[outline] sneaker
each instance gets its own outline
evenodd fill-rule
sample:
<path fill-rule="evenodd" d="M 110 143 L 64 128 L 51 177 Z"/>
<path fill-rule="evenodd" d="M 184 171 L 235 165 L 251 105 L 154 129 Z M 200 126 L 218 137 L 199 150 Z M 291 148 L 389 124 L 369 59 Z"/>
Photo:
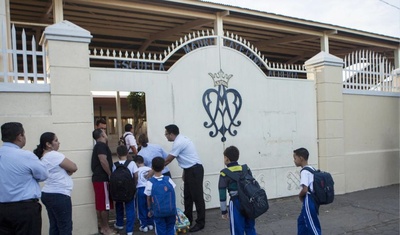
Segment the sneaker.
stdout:
<path fill-rule="evenodd" d="M 119 229 L 117 230 L 121 230 L 125 227 L 121 226 L 118 226 L 115 222 L 114 224 L 114 228 Z"/>
<path fill-rule="evenodd" d="M 153 225 L 149 225 L 148 228 L 149 231 L 151 231 L 155 228 L 154 227 Z"/>
<path fill-rule="evenodd" d="M 139 230 L 142 232 L 146 232 L 144 233 L 148 232 L 148 227 L 139 227 Z"/>

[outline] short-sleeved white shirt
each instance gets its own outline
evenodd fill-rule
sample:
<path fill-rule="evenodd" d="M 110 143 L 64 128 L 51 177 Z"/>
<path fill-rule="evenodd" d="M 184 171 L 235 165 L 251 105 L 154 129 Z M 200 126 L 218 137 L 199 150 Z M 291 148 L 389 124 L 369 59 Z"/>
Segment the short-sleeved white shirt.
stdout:
<path fill-rule="evenodd" d="M 136 140 L 132 132 L 126 132 L 122 135 L 125 136 L 125 142 L 129 153 L 133 153 L 132 152 L 131 146 L 133 146 L 137 149 L 138 148 Z"/>
<path fill-rule="evenodd" d="M 313 188 L 314 175 L 310 172 L 307 170 L 303 168 L 304 170 L 301 171 L 301 174 L 300 185 L 304 185 L 308 187 L 312 193 L 314 191 Z M 316 169 L 308 165 L 304 167 L 310 167 L 315 170 Z"/>
<path fill-rule="evenodd" d="M 41 160 L 49 171 L 49 176 L 45 182 L 41 192 L 50 193 L 58 193 L 70 196 L 73 186 L 73 182 L 71 176 L 68 175 L 67 171 L 59 166 L 66 157 L 61 153 L 56 151 L 52 151 L 43 155 Z"/>
<path fill-rule="evenodd" d="M 132 174 L 133 176 L 138 170 L 138 168 L 135 162 L 133 161 L 131 161 L 128 165 L 127 167 L 130 171 Z M 118 161 L 120 164 L 124 164 L 126 160 L 120 160 Z M 113 163 L 112 171 L 115 171 L 116 169 L 115 163 L 114 165 Z"/>
<path fill-rule="evenodd" d="M 144 187 L 146 186 L 148 179 L 146 177 L 148 173 L 149 170 L 151 170 L 151 168 L 146 166 L 142 166 L 138 168 L 138 179 L 137 188 Z"/>
<path fill-rule="evenodd" d="M 196 164 L 201 164 L 201 162 L 198 155 L 195 147 L 193 143 L 190 139 L 180 134 L 178 135 L 177 135 L 173 143 L 172 149 L 170 152 L 171 155 L 175 156 L 177 160 L 180 167 L 184 169 L 189 168 L 195 165 Z"/>
<path fill-rule="evenodd" d="M 144 194 L 148 196 L 151 196 L 152 186 L 153 185 L 149 179 L 146 184 L 145 191 L 144 189 Z M 176 185 L 172 180 L 173 179 L 169 178 L 169 182 L 175 189 Z M 157 177 L 153 176 L 155 178 L 159 180 L 161 180 L 164 176 L 162 175 L 161 177 Z"/>

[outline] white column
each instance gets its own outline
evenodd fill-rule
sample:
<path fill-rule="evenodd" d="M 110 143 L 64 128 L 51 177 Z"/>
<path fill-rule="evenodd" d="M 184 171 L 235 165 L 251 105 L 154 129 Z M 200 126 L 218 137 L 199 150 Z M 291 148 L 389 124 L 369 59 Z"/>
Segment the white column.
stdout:
<path fill-rule="evenodd" d="M 400 45 L 398 48 L 394 50 L 394 67 L 398 69 L 400 68 Z"/>
<path fill-rule="evenodd" d="M 90 168 L 93 145 L 92 133 L 93 129 L 93 100 L 91 92 L 89 55 L 88 51 L 90 42 L 92 37 L 90 32 L 68 21 L 62 21 L 62 22 L 46 27 L 40 42 L 45 50 L 51 88 L 50 96 L 51 102 L 51 119 L 45 119 L 56 133 L 60 134 L 58 137 L 62 143 L 61 147 L 64 154 L 78 165 L 79 169 L 76 173 L 72 175 L 74 183 L 74 188 L 71 195 L 73 207 L 73 218 L 80 218 L 74 220 L 74 234 L 93 234 L 97 233 L 97 217 L 94 208 L 94 194 L 91 179 L 92 172 Z M 43 227 L 42 231 L 47 231 L 48 227 L 47 216 L 43 216 Z"/>
<path fill-rule="evenodd" d="M 329 172 L 335 177 L 335 189 L 337 193 L 345 193 L 344 136 L 344 127 L 342 81 L 342 74 L 343 60 L 325 52 L 321 52 L 304 63 L 308 73 L 308 79 L 315 80 L 317 93 L 317 118 L 318 140 L 318 162 L 321 169 Z"/>
<path fill-rule="evenodd" d="M 63 21 L 63 0 L 53 0 L 53 23 L 59 23 Z"/>
<path fill-rule="evenodd" d="M 9 48 L 10 48 L 10 42 L 11 38 L 10 29 L 10 19 L 9 0 L 0 0 L 0 71 L 10 71 L 11 67 L 10 59 L 11 57 L 7 55 L 5 50 Z M 0 82 L 4 82 L 4 78 L 2 75 L 0 78 Z"/>

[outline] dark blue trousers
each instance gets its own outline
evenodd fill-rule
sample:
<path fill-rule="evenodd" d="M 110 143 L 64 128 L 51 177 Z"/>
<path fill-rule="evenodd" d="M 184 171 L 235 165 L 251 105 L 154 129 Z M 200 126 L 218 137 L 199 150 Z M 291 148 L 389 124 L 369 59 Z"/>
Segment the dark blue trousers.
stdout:
<path fill-rule="evenodd" d="M 321 235 L 321 228 L 320 223 L 318 218 L 317 207 L 315 203 L 310 194 L 307 194 L 303 202 L 302 209 L 300 214 L 298 218 L 298 235 Z"/>
<path fill-rule="evenodd" d="M 41 199 L 46 208 L 49 219 L 50 228 L 49 229 L 49 235 L 71 235 L 73 226 L 72 223 L 72 205 L 70 196 L 62 194 L 54 193 L 48 193 L 42 192 Z"/>

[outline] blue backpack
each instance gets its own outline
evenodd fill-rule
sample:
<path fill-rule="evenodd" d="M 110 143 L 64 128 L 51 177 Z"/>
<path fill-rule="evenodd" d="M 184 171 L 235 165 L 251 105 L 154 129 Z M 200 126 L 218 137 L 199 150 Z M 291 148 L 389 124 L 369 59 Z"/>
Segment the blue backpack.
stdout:
<path fill-rule="evenodd" d="M 314 197 L 313 198 L 318 205 L 323 205 L 332 203 L 334 200 L 334 181 L 330 173 L 318 170 L 315 170 L 309 167 L 305 167 L 300 171 L 306 170 L 310 172 L 314 175 L 313 187 L 314 191 L 310 194 Z"/>
<path fill-rule="evenodd" d="M 176 215 L 176 205 L 175 192 L 173 186 L 169 183 L 169 179 L 168 175 L 158 179 L 153 177 L 149 180 L 152 184 L 151 198 L 152 204 L 152 208 L 154 217 L 165 217 L 172 216 Z"/>

